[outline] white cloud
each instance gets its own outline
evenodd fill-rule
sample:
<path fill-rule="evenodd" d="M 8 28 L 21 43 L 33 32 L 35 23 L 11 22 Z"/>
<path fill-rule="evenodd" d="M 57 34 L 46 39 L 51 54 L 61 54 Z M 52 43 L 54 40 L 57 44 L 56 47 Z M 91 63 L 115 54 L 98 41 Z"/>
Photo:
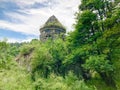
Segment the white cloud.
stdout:
<path fill-rule="evenodd" d="M 52 0 L 11 0 L 17 3 L 18 5 L 22 5 L 21 4 L 25 6 L 28 5 L 32 5 L 36 3 L 42 3 L 47 2 Z"/>
<path fill-rule="evenodd" d="M 30 37 L 26 37 L 28 38 L 22 39 L 10 38 L 7 40 L 7 42 L 12 43 L 20 42 L 19 43 L 25 42 L 29 42 L 34 38 Z"/>
<path fill-rule="evenodd" d="M 0 36 L 0 41 L 4 41 L 4 40 L 10 43 L 14 43 L 19 42 L 20 43 L 25 42 L 29 42 L 34 38 L 32 37 L 27 37 L 24 39 L 12 38 L 7 38 L 3 37 L 2 39 Z M 36 39 L 38 39 L 37 37 Z"/>
<path fill-rule="evenodd" d="M 72 25 L 75 21 L 75 17 L 74 15 L 75 13 L 78 9 L 78 5 L 80 4 L 80 0 L 11 0 L 15 2 L 16 2 L 17 5 L 21 6 L 22 9 L 19 10 L 19 12 L 22 12 L 28 15 L 21 14 L 16 12 L 5 12 L 6 15 L 10 18 L 14 20 L 19 20 L 22 22 L 20 23 L 14 23 L 6 21 L 0 20 L 0 27 L 2 28 L 6 28 L 17 32 L 21 32 L 25 34 L 30 34 L 39 35 L 39 30 L 40 28 L 50 16 L 54 14 L 58 19 L 67 29 L 67 31 L 73 30 Z M 35 8 L 26 8 L 24 7 L 30 6 L 36 4 L 34 3 L 39 3 L 48 4 L 48 6 L 47 7 Z"/>

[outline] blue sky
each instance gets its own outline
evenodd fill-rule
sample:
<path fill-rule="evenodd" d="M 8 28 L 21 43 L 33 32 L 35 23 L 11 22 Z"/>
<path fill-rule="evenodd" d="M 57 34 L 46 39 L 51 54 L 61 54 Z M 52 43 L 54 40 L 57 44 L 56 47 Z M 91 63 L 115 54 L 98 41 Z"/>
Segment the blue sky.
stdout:
<path fill-rule="evenodd" d="M 75 19 L 74 15 L 78 8 L 79 3 L 80 5 L 80 0 L 0 0 L 0 40 L 4 39 L 2 38 L 7 38 L 9 42 L 16 42 L 30 41 L 30 40 L 35 38 L 39 38 L 40 33 L 39 32 L 40 27 L 45 23 L 50 16 L 54 14 L 67 29 L 67 31 L 69 31 L 73 30 L 72 25 L 75 22 L 74 17 Z"/>

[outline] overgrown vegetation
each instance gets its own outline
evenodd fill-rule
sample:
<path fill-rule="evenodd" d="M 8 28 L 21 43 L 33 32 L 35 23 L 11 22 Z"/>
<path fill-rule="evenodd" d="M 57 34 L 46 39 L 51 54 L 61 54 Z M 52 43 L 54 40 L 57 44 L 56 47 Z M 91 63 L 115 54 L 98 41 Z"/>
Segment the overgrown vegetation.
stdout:
<path fill-rule="evenodd" d="M 64 41 L 58 37 L 54 40 L 50 40 L 43 42 L 36 40 L 35 39 L 28 43 L 21 43 L 23 44 L 16 43 L 11 44 L 4 41 L 0 41 L 0 90 L 120 90 L 120 5 L 120 1 L 118 0 L 113 1 L 109 0 L 81 0 L 81 4 L 79 7 L 79 11 L 76 15 L 75 30 L 67 35 Z"/>

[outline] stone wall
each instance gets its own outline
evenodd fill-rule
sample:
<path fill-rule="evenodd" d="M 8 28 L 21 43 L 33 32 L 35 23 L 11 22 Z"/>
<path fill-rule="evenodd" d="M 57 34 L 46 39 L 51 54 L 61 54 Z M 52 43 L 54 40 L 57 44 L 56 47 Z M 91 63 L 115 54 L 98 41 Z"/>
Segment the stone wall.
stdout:
<path fill-rule="evenodd" d="M 45 41 L 49 39 L 54 39 L 62 34 L 64 35 L 66 33 L 64 29 L 55 27 L 50 27 L 48 28 L 43 28 L 40 30 L 41 36 L 40 34 L 40 39 L 41 41 Z"/>
<path fill-rule="evenodd" d="M 51 16 L 40 30 L 40 35 L 41 33 L 40 38 L 40 40 L 43 41 L 45 41 L 49 39 L 53 39 L 52 40 L 58 37 L 59 35 L 60 37 L 62 33 L 63 37 L 62 37 L 63 39 L 65 32 L 66 34 L 66 29 L 64 27 L 54 15 L 52 16 Z"/>

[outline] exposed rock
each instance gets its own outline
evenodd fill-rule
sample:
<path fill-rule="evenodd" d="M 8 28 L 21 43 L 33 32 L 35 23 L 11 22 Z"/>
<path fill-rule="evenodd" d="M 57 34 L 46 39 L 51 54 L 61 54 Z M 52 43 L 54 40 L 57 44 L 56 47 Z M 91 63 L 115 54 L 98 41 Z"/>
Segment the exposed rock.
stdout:
<path fill-rule="evenodd" d="M 20 66 L 24 66 L 27 70 L 27 71 L 31 71 L 31 65 L 30 65 L 33 55 L 34 48 L 31 48 L 29 51 L 29 52 L 22 54 L 21 53 L 15 58 L 15 62 L 16 60 Z"/>

